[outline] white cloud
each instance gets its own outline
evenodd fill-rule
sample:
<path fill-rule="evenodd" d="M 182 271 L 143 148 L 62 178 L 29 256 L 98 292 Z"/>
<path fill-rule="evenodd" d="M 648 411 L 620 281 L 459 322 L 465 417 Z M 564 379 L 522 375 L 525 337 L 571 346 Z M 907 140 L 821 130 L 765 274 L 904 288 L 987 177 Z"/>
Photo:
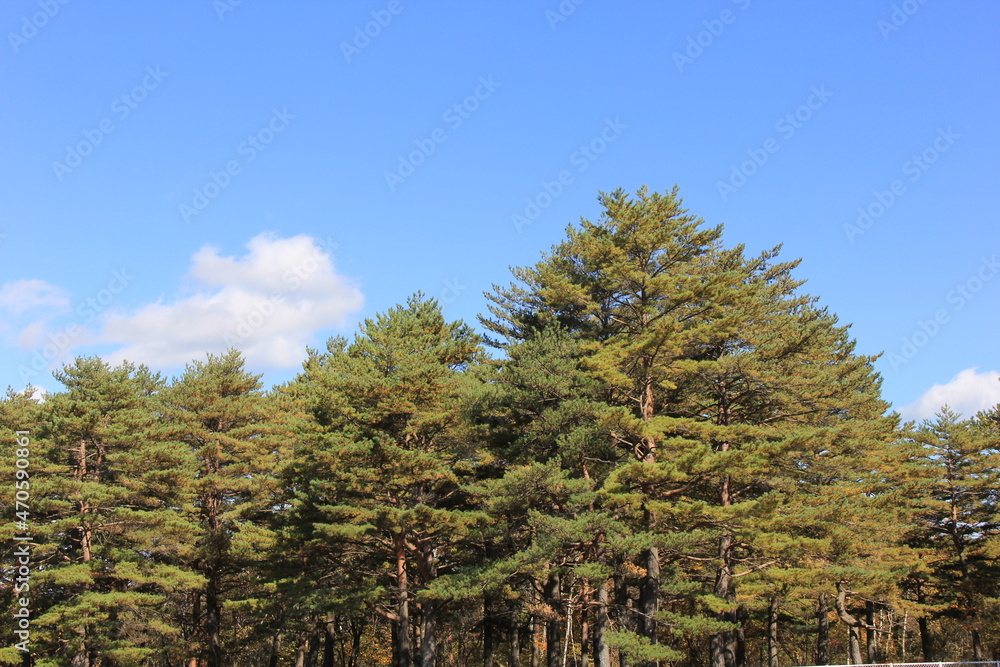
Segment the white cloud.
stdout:
<path fill-rule="evenodd" d="M 363 307 L 363 295 L 351 280 L 336 273 L 330 255 L 314 238 L 304 235 L 281 239 L 265 232 L 248 241 L 246 254 L 239 257 L 220 256 L 216 248 L 204 247 L 194 254 L 188 276 L 194 284 L 192 293 L 169 302 L 160 301 L 127 313 L 111 313 L 104 317 L 100 341 L 123 346 L 106 358 L 113 364 L 125 359 L 159 368 L 173 366 L 203 358 L 206 352 L 218 353 L 231 346 L 242 350 L 252 366 L 275 369 L 295 367 L 305 356 L 305 347 L 316 332 L 327 328 L 344 326 L 348 316 Z"/>
<path fill-rule="evenodd" d="M 47 332 L 47 324 L 46 320 L 38 320 L 24 327 L 17 336 L 17 344 L 24 348 L 34 347 L 43 344 L 44 340 L 44 336 Z"/>
<path fill-rule="evenodd" d="M 21 279 L 7 282 L 0 287 L 0 338 L 6 343 L 13 344 L 22 349 L 41 348 L 50 342 L 50 322 L 71 310 L 69 291 L 40 279 Z M 55 346 L 57 353 L 65 351 L 62 346 Z M 49 369 L 55 368 L 55 360 Z"/>
<path fill-rule="evenodd" d="M 946 384 L 935 385 L 922 394 L 914 403 L 899 409 L 902 418 L 915 420 L 932 419 L 945 403 L 954 411 L 967 417 L 973 417 L 979 410 L 989 409 L 1000 402 L 1000 374 L 995 370 L 980 372 L 974 367 L 960 372 Z"/>
<path fill-rule="evenodd" d="M 69 294 L 65 289 L 50 284 L 43 280 L 37 279 L 22 279 L 4 283 L 0 288 L 0 308 L 13 315 L 19 315 L 29 310 L 40 309 L 61 311 L 67 309 L 70 304 Z"/>

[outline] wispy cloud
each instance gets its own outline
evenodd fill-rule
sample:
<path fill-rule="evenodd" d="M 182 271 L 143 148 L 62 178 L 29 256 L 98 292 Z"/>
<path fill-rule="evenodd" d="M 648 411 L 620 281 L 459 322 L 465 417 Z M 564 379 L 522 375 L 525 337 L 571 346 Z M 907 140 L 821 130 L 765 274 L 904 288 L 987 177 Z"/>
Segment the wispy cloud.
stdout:
<path fill-rule="evenodd" d="M 67 309 L 70 304 L 69 293 L 64 289 L 39 279 L 22 279 L 4 283 L 0 288 L 0 308 L 13 315 L 20 315 L 28 311 L 40 309 L 57 311 Z"/>

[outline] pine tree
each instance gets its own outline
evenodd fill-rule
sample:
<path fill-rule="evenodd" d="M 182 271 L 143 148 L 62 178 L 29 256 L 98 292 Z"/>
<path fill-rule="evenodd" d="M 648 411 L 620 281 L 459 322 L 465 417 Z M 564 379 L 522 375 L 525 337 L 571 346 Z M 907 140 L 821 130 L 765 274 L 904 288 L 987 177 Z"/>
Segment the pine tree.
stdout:
<path fill-rule="evenodd" d="M 632 508 L 638 542 L 644 542 L 637 564 L 642 574 L 633 622 L 643 642 L 630 641 L 626 650 L 645 662 L 677 655 L 669 647 L 657 652 L 661 600 L 675 591 L 663 591 L 660 572 L 665 560 L 695 581 L 705 581 L 704 562 L 715 562 L 711 597 L 698 597 L 708 620 L 687 628 L 709 634 L 713 665 L 742 664 L 744 607 L 737 599 L 735 580 L 780 562 L 765 531 L 776 510 L 794 490 L 800 468 L 818 453 L 807 449 L 816 439 L 839 442 L 860 435 L 874 442 L 884 441 L 892 431 L 893 421 L 879 418 L 887 406 L 878 398 L 878 380 L 871 367 L 874 358 L 855 355 L 845 328 L 799 289 L 790 274 L 797 262 L 773 263 L 777 249 L 746 259 L 742 247 L 724 251 L 719 227 L 706 229 L 683 209 L 676 190 L 663 196 L 640 189 L 633 200 L 619 190 L 598 198 L 604 208 L 601 221 L 568 228 L 567 239 L 532 268 L 513 269 L 520 285 L 494 289 L 486 328 L 499 337 L 493 342 L 508 349 L 554 323 L 566 328 L 584 347 L 583 367 L 604 391 L 600 422 L 608 439 L 633 458 L 612 471 L 606 489 Z"/>
<path fill-rule="evenodd" d="M 189 604 L 180 606 L 187 640 L 209 667 L 220 667 L 227 660 L 256 653 L 256 647 L 237 640 L 234 627 L 225 627 L 224 605 L 250 604 L 261 595 L 258 573 L 277 541 L 269 520 L 280 500 L 277 470 L 288 442 L 287 433 L 275 411 L 277 404 L 261 391 L 260 376 L 246 372 L 240 352 L 231 350 L 220 356 L 208 355 L 206 360 L 189 363 L 184 374 L 163 391 L 157 404 L 162 413 L 161 439 L 196 462 L 184 486 L 191 499 L 185 509 L 185 519 L 193 525 L 185 565 L 205 583 L 189 594 Z"/>
<path fill-rule="evenodd" d="M 922 491 L 915 521 L 910 533 L 911 543 L 923 548 L 930 565 L 922 582 L 922 602 L 933 610 L 938 618 L 961 619 L 974 660 L 985 660 L 983 636 L 990 626 L 986 609 L 991 597 L 994 605 L 998 595 L 997 581 L 1000 576 L 1000 568 L 995 551 L 1000 527 L 1000 442 L 988 412 L 973 420 L 963 420 L 945 405 L 933 421 L 926 421 L 914 434 L 915 458 L 923 467 Z"/>
<path fill-rule="evenodd" d="M 38 606 L 33 597 L 30 578 L 36 567 L 37 539 L 26 539 L 38 531 L 44 484 L 39 485 L 41 443 L 37 439 L 43 419 L 41 407 L 34 395 L 35 389 L 29 386 L 19 393 L 8 387 L 6 395 L 0 399 L 0 423 L 4 470 L 11 471 L 0 488 L 0 509 L 5 520 L 0 526 L 0 557 L 0 611 L 5 619 L 11 619 L 10 630 L 6 631 L 8 638 L 0 649 L 0 664 L 31 666 L 31 653 L 20 650 L 16 645 L 27 638 L 16 635 L 22 619 L 22 599 L 29 601 L 28 614 L 35 614 Z M 31 623 L 30 618 L 25 618 L 24 623 Z"/>
<path fill-rule="evenodd" d="M 722 229 L 700 229 L 702 222 L 685 212 L 675 190 L 667 195 L 649 194 L 642 188 L 633 202 L 620 190 L 598 198 L 606 210 L 599 224 L 582 220 L 579 228 L 568 227 L 566 240 L 534 267 L 512 269 L 522 286 L 498 287 L 489 295 L 491 319 L 483 318 L 483 326 L 503 339 L 494 343 L 510 346 L 553 324 L 562 325 L 584 344 L 589 374 L 605 386 L 605 402 L 614 409 L 604 415 L 612 440 L 638 463 L 655 466 L 659 441 L 652 421 L 662 408 L 660 387 L 670 385 L 675 363 L 682 355 L 691 332 L 686 323 L 696 316 L 707 295 L 704 278 L 705 259 L 714 249 Z M 639 634 L 654 645 L 658 636 L 656 620 L 659 596 L 659 546 L 652 542 L 644 549 L 642 566 L 646 570 L 636 616 L 623 624 L 639 624 Z M 640 530 L 650 531 L 655 517 L 648 505 L 643 505 Z M 671 651 L 661 656 L 670 659 Z"/>
<path fill-rule="evenodd" d="M 145 665 L 152 656 L 175 655 L 180 651 L 180 631 L 161 610 L 172 594 L 196 586 L 199 579 L 176 565 L 176 556 L 184 551 L 189 527 L 180 511 L 185 499 L 181 490 L 189 460 L 180 453 L 149 437 L 157 418 L 151 403 L 163 384 L 159 376 L 127 363 L 112 368 L 97 358 L 81 358 L 55 375 L 67 390 L 48 397 L 41 409 L 45 419 L 38 429 L 37 485 L 33 486 L 38 509 L 44 520 L 38 531 L 35 556 L 39 571 L 32 578 L 35 606 L 33 641 L 40 643 L 45 658 L 35 664 L 91 665 L 103 659 L 121 665 Z"/>
<path fill-rule="evenodd" d="M 364 601 L 393 625 L 393 665 L 410 667 L 419 651 L 421 667 L 433 667 L 437 656 L 437 623 L 445 594 L 432 590 L 437 579 L 450 570 L 458 555 L 455 545 L 478 519 L 477 513 L 466 511 L 460 476 L 476 450 L 465 430 L 461 410 L 467 383 L 462 372 L 480 355 L 478 339 L 466 324 L 445 321 L 436 302 L 417 294 L 402 305 L 363 323 L 352 344 L 341 338 L 330 339 L 326 354 L 311 352 L 297 390 L 309 397 L 311 411 L 320 428 L 320 437 L 299 450 L 294 468 L 300 482 L 291 521 L 296 522 L 305 552 L 327 560 L 336 569 L 350 560 L 360 577 L 346 577 L 356 599 Z M 416 611 L 421 620 L 419 649 L 411 638 Z"/>
<path fill-rule="evenodd" d="M 563 579 L 561 588 L 577 586 L 583 599 L 581 630 L 586 627 L 588 644 L 593 645 L 597 666 L 609 665 L 610 601 L 608 595 L 613 555 L 608 549 L 620 536 L 632 532 L 604 507 L 602 496 L 594 492 L 626 454 L 613 445 L 598 424 L 605 408 L 601 384 L 582 368 L 582 343 L 556 322 L 505 348 L 506 357 L 496 362 L 498 371 L 488 379 L 487 398 L 481 402 L 480 418 L 489 426 L 491 451 L 497 468 L 505 476 L 486 487 L 490 514 L 505 536 L 505 549 L 495 555 L 493 566 L 486 565 L 486 581 L 519 582 L 503 594 L 513 603 L 512 616 L 526 617 L 528 607 L 548 609 L 547 659 L 557 659 L 562 649 L 556 624 L 571 608 L 550 595 L 543 607 L 531 603 L 537 591 L 555 593 L 555 582 L 548 576 L 554 572 Z M 519 511 L 524 495 L 532 496 L 532 489 L 524 486 L 526 476 L 550 491 L 554 499 L 531 504 L 532 512 Z M 556 487 L 573 489 L 567 497 L 557 501 Z M 547 536 L 540 544 L 535 537 L 539 535 Z M 509 495 L 507 504 L 496 501 Z"/>

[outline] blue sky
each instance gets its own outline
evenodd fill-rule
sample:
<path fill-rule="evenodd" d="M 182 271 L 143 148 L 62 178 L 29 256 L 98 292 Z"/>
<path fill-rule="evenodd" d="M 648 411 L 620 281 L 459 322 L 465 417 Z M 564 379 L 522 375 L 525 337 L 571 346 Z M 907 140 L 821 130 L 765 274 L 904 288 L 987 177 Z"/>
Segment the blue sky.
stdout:
<path fill-rule="evenodd" d="M 1000 300 L 1000 250 L 992 200 L 1000 151 L 999 6 L 990 2 L 853 1 L 816 3 L 722 0 L 698 3 L 501 2 L 186 0 L 167 4 L 35 0 L 0 4 L 0 368 L 5 384 L 59 389 L 49 370 L 83 353 L 134 360 L 174 375 L 187 361 L 236 344 L 270 384 L 295 373 L 308 345 L 316 346 L 420 290 L 443 301 L 447 316 L 474 321 L 491 284 L 509 281 L 509 266 L 532 264 L 580 217 L 597 218 L 599 190 L 679 187 L 688 209 L 711 224 L 724 223 L 726 245 L 745 243 L 752 253 L 782 242 L 784 259 L 803 258 L 796 276 L 851 328 L 861 353 L 878 353 L 885 397 L 907 416 L 928 417 L 945 400 L 967 413 L 1000 400 L 996 338 Z"/>

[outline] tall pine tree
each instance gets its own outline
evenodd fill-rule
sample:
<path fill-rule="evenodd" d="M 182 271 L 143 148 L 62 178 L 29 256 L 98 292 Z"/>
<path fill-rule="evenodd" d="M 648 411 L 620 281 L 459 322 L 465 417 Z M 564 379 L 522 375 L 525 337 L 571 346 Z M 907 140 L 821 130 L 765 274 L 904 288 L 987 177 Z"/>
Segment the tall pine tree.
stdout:
<path fill-rule="evenodd" d="M 319 427 L 319 435 L 298 451 L 293 469 L 300 482 L 291 521 L 297 523 L 304 556 L 333 568 L 335 579 L 349 584 L 355 595 L 392 624 L 394 666 L 410 667 L 418 657 L 422 667 L 433 667 L 437 658 L 438 624 L 442 594 L 431 590 L 440 576 L 452 570 L 460 555 L 455 546 L 479 516 L 466 510 L 460 475 L 477 450 L 467 433 L 461 407 L 469 384 L 462 372 L 480 355 L 479 340 L 465 323 L 445 321 L 437 302 L 416 294 L 402 305 L 363 323 L 352 344 L 342 338 L 330 339 L 326 353 L 312 352 L 297 382 Z M 336 571 L 350 567 L 360 578 Z M 315 575 L 327 577 L 331 571 L 320 568 Z M 417 614 L 420 620 L 419 632 L 415 632 Z"/>
<path fill-rule="evenodd" d="M 192 657 L 205 661 L 208 667 L 221 667 L 225 662 L 256 653 L 256 648 L 239 635 L 235 614 L 225 618 L 226 603 L 245 601 L 260 596 L 258 570 L 270 558 L 269 551 L 276 543 L 276 535 L 268 519 L 279 508 L 280 496 L 277 471 L 288 441 L 288 429 L 281 424 L 275 402 L 261 391 L 260 376 L 246 372 L 240 352 L 231 350 L 219 356 L 208 355 L 206 360 L 189 363 L 184 374 L 162 392 L 157 405 L 162 414 L 160 438 L 195 461 L 184 487 L 190 498 L 184 517 L 194 526 L 188 541 L 192 549 L 186 556 L 186 566 L 205 582 L 188 595 L 188 604 L 179 607 Z"/>
<path fill-rule="evenodd" d="M 886 441 L 894 421 L 879 418 L 887 406 L 878 398 L 878 379 L 871 367 L 873 358 L 856 355 L 845 328 L 804 294 L 790 274 L 797 262 L 773 263 L 777 249 L 748 259 L 741 248 L 722 249 L 720 227 L 708 228 L 684 210 L 676 190 L 663 195 L 640 189 L 633 199 L 621 191 L 601 195 L 602 218 L 596 223 L 585 220 L 534 267 L 513 269 L 518 282 L 489 294 L 491 317 L 482 321 L 501 347 L 512 349 L 554 323 L 564 327 L 584 348 L 583 368 L 604 390 L 600 422 L 608 439 L 631 457 L 612 473 L 605 488 L 633 510 L 632 521 L 642 548 L 635 563 L 641 575 L 633 613 L 620 625 L 634 628 L 642 641 L 630 640 L 621 650 L 644 662 L 677 657 L 670 647 L 660 648 L 663 592 L 660 571 L 666 562 L 695 581 L 706 582 L 705 563 L 712 563 L 711 586 L 698 597 L 714 667 L 743 664 L 745 608 L 738 599 L 735 581 L 780 562 L 767 528 L 809 459 L 825 452 L 810 450 L 819 440 L 845 447 Z M 631 596 L 624 588 L 618 607 L 627 608 Z"/>

